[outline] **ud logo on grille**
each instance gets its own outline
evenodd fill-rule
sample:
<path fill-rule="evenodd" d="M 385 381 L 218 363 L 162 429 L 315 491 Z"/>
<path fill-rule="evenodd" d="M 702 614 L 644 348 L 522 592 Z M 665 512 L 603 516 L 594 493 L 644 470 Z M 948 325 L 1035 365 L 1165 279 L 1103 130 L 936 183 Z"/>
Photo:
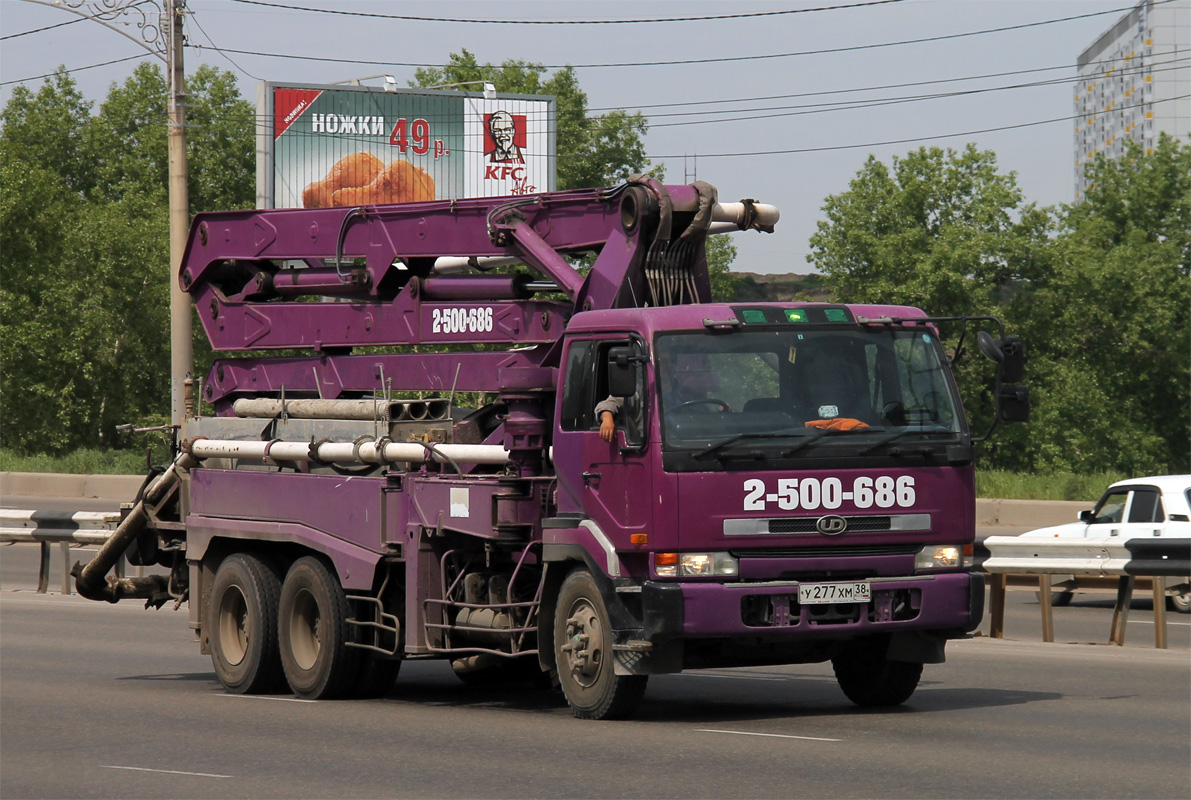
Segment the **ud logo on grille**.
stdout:
<path fill-rule="evenodd" d="M 828 535 L 837 535 L 843 533 L 847 528 L 848 523 L 846 519 L 840 516 L 825 516 L 818 519 L 816 523 L 816 527 L 819 532 Z"/>

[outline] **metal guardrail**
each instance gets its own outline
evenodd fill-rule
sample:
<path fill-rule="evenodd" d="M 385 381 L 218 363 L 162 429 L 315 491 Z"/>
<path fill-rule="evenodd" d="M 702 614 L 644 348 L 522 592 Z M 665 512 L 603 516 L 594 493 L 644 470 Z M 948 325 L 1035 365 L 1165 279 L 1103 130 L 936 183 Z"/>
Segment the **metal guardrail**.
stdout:
<path fill-rule="evenodd" d="M 70 574 L 69 551 L 71 544 L 104 544 L 120 522 L 120 512 L 49 511 L 40 510 L 0 509 L 0 543 L 29 542 L 39 543 L 41 551 L 37 593 L 47 593 L 50 580 L 52 544 L 59 544 L 63 564 L 62 593 L 67 596 L 73 592 L 73 580 Z M 123 577 L 127 564 L 122 557 L 117 566 L 117 574 Z"/>
<path fill-rule="evenodd" d="M 1053 643 L 1054 633 L 1051 591 L 1117 591 L 1108 644 L 1123 645 L 1132 596 L 1139 583 L 1150 588 L 1153 597 L 1156 648 L 1167 649 L 1165 597 L 1170 590 L 1186 592 L 1191 584 L 1191 539 L 1149 537 L 1130 539 L 1111 537 L 1080 539 L 1049 539 L 1014 536 L 991 536 L 980 543 L 988 554 L 979 566 L 990 574 L 990 637 L 1003 638 L 1005 591 L 1009 588 L 1033 589 L 1039 593 L 1044 641 Z M 1064 576 L 1064 580 L 1054 583 L 1054 576 Z"/>

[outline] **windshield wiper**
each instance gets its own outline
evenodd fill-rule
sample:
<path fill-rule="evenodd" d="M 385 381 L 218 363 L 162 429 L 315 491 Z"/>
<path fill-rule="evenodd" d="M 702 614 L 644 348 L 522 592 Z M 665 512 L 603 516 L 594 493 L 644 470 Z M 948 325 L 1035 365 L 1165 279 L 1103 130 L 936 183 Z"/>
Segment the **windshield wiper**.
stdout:
<path fill-rule="evenodd" d="M 752 439 L 771 438 L 785 438 L 806 435 L 807 429 L 802 427 L 771 432 L 760 432 L 736 434 L 709 446 L 693 454 L 692 459 L 700 460 L 715 453 L 723 448 L 740 441 Z M 811 437 L 811 440 L 819 438 L 821 432 Z"/>
<path fill-rule="evenodd" d="M 805 436 L 805 438 L 790 448 L 781 452 L 778 457 L 785 458 L 812 444 L 825 436 L 835 434 L 849 434 L 875 432 L 882 432 L 883 428 L 867 428 L 851 430 L 842 430 L 825 428 L 817 430 L 803 427 L 772 432 L 745 433 L 732 436 L 709 446 L 693 454 L 692 459 L 701 460 L 709 455 L 716 454 L 723 448 L 743 440 L 773 438 L 791 438 Z"/>
<path fill-rule="evenodd" d="M 890 434 L 880 439 L 874 443 L 858 452 L 857 455 L 864 455 L 874 451 L 885 445 L 904 437 L 912 434 L 939 433 L 945 433 L 949 431 L 937 427 L 929 430 L 924 428 L 907 428 Z"/>

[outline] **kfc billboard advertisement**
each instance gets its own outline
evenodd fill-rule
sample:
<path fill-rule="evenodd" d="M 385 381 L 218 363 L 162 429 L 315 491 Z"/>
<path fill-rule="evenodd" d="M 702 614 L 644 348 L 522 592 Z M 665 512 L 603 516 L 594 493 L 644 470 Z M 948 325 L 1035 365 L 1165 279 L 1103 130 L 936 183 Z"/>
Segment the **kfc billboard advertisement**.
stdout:
<path fill-rule="evenodd" d="M 555 105 L 553 96 L 499 95 L 442 91 L 264 83 L 258 94 L 258 117 L 265 122 L 258 128 L 258 206 L 279 208 L 347 206 L 457 198 L 527 194 L 555 190 Z"/>

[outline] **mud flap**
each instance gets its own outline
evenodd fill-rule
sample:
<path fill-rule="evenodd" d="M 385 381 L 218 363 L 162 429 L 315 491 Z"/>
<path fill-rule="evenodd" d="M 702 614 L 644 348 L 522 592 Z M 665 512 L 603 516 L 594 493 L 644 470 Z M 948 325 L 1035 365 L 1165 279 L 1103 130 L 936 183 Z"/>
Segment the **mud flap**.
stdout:
<path fill-rule="evenodd" d="M 682 671 L 684 651 L 682 641 L 672 641 L 653 643 L 641 641 L 615 645 L 614 673 L 620 676 L 677 673 Z"/>

